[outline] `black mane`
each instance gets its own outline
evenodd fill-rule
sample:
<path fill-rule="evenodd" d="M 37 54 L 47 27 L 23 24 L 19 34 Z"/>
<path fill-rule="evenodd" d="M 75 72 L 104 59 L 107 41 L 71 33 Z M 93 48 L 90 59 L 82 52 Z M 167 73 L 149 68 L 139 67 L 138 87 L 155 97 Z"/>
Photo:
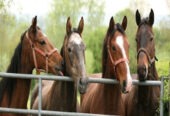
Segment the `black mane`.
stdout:
<path fill-rule="evenodd" d="M 18 73 L 19 69 L 20 71 L 21 64 L 21 60 L 22 46 L 22 42 L 26 32 L 23 34 L 22 34 L 20 43 L 18 45 L 16 48 L 12 58 L 11 61 L 10 65 L 8 67 L 7 72 L 10 73 Z M 15 85 L 15 81 L 17 80 L 10 78 L 3 78 L 0 82 L 0 105 L 5 91 L 7 91 L 7 93 L 9 97 L 8 99 L 10 100 L 12 96 L 13 92 L 12 94 Z M 10 105 L 9 103 L 8 105 Z M 10 101 L 9 102 L 10 104 Z"/>
<path fill-rule="evenodd" d="M 139 26 L 140 28 L 140 26 L 145 24 L 149 25 L 149 18 L 147 17 L 145 18 L 143 18 L 140 23 Z"/>

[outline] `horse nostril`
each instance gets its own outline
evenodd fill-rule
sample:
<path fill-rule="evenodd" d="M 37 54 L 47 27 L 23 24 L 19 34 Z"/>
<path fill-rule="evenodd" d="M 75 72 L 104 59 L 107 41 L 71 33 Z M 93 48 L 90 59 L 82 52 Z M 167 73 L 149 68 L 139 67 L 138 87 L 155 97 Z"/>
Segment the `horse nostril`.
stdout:
<path fill-rule="evenodd" d="M 64 63 L 65 64 L 63 60 L 61 63 L 62 67 L 64 67 Z"/>
<path fill-rule="evenodd" d="M 63 69 L 61 67 L 57 66 L 55 66 L 55 70 L 57 71 L 61 71 Z"/>
<path fill-rule="evenodd" d="M 140 82 L 141 81 L 144 81 L 147 74 L 147 69 L 145 65 L 141 66 L 138 66 L 137 72 L 139 77 Z"/>

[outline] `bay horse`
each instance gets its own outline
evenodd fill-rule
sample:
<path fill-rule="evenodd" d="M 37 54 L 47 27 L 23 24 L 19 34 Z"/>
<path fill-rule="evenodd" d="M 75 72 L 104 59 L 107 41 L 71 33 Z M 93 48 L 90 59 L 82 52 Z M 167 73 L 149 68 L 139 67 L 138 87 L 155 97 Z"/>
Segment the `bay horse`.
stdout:
<path fill-rule="evenodd" d="M 63 60 L 61 56 L 50 42 L 48 38 L 41 30 L 37 25 L 37 16 L 35 16 L 32 21 L 32 23 L 30 27 L 21 35 L 21 39 L 20 42 L 16 48 L 12 58 L 11 61 L 10 65 L 8 67 L 7 72 L 10 73 L 31 74 L 35 67 L 38 72 L 41 68 L 47 72 L 55 74 L 60 74 L 61 72 Z M 26 109 L 27 107 L 27 102 L 29 94 L 31 79 L 11 78 L 3 78 L 0 82 L 0 107 L 17 108 L 21 108 Z M 0 113 L 1 116 L 23 116 L 23 114 L 18 114 Z"/>
<path fill-rule="evenodd" d="M 155 60 L 157 60 L 155 56 L 155 49 L 154 34 L 152 28 L 152 27 L 154 23 L 154 13 L 152 9 L 151 10 L 149 16 L 149 17 L 141 19 L 141 18 L 140 14 L 138 10 L 136 12 L 136 23 L 138 27 L 136 36 L 137 50 L 137 78 L 139 81 L 152 80 L 158 80 L 158 76 L 157 71 L 155 65 Z M 159 86 L 134 86 L 129 94 L 126 94 L 125 102 L 126 116 L 152 116 L 157 115 L 157 110 L 159 106 L 159 102 L 160 90 Z"/>
<path fill-rule="evenodd" d="M 76 112 L 77 104 L 77 84 L 79 83 L 78 87 L 81 94 L 85 93 L 85 86 L 81 85 L 82 82 L 86 80 L 85 57 L 85 45 L 83 41 L 82 40 L 82 33 L 84 25 L 84 20 L 82 16 L 81 20 L 80 20 L 78 28 L 73 28 L 72 30 L 72 25 L 70 19 L 70 17 L 68 17 L 66 25 L 66 33 L 61 51 L 61 54 L 63 58 L 65 63 L 64 62 L 63 75 L 68 76 L 73 79 L 74 82 L 60 81 L 49 81 L 45 80 L 43 81 L 42 96 L 42 109 L 47 110 L 59 111 L 63 111 Z M 38 108 L 38 87 L 36 87 L 33 93 L 31 101 L 31 106 L 34 110 Z M 81 79 L 81 84 L 80 82 Z"/>
<path fill-rule="evenodd" d="M 132 84 L 132 80 L 130 75 L 129 64 L 128 65 L 129 57 L 129 45 L 127 37 L 125 33 L 125 32 L 127 25 L 127 19 L 125 15 L 122 22 L 122 24 L 118 24 L 120 23 L 115 24 L 113 17 L 111 17 L 109 25 L 104 41 L 102 55 L 102 78 L 108 78 L 115 79 L 119 81 L 119 84 L 100 84 L 94 83 L 96 84 L 90 84 L 87 89 L 86 93 L 81 96 L 81 112 L 90 113 L 105 114 L 124 115 L 124 108 L 122 96 L 122 92 L 127 92 L 129 91 Z M 95 78 L 99 78 L 100 74 L 95 74 Z"/>

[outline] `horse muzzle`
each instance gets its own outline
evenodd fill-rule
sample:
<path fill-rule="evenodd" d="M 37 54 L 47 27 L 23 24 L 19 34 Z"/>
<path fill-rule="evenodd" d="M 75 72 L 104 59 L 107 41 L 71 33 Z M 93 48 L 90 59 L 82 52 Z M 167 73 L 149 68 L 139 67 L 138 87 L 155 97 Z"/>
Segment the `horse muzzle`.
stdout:
<path fill-rule="evenodd" d="M 84 78 L 80 78 L 78 82 L 78 89 L 80 93 L 81 94 L 82 94 L 86 93 L 88 82 L 88 78 L 86 77 L 82 77 Z"/>
<path fill-rule="evenodd" d="M 142 66 L 138 66 L 137 70 L 139 81 L 145 81 L 147 79 L 148 73 L 148 68 L 144 65 Z"/>

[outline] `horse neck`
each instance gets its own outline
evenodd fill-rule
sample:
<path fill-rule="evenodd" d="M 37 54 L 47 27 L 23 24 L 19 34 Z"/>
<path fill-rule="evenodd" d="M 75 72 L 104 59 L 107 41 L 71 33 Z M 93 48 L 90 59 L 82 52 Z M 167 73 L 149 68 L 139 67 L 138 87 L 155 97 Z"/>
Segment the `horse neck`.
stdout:
<path fill-rule="evenodd" d="M 27 102 L 29 94 L 31 79 L 9 78 L 6 79 L 6 84 L 8 84 L 3 86 L 7 88 L 4 91 L 4 96 L 8 96 L 8 101 L 3 101 L 3 97 L 2 96 L 2 106 L 6 104 L 3 104 L 4 103 L 5 103 L 9 104 L 5 106 L 19 108 L 26 108 L 27 106 Z M 31 74 L 33 69 L 33 67 L 29 61 L 28 54 L 28 48 L 24 48 L 26 47 L 22 45 L 22 41 L 18 46 L 16 49 L 16 50 L 7 71 L 9 73 L 16 73 L 27 74 Z M 21 49 L 20 53 L 17 53 L 17 48 L 18 48 L 19 51 L 19 47 Z M 18 56 L 19 54 L 20 56 L 20 57 Z M 19 58 L 19 60 L 16 59 Z M 19 101 L 21 102 L 18 102 Z"/>
<path fill-rule="evenodd" d="M 137 93 L 136 93 L 138 97 L 138 102 L 141 104 L 145 104 L 156 105 L 152 103 L 154 102 L 158 102 L 159 92 L 159 87 L 157 86 L 137 86 Z M 153 63 L 150 69 L 147 79 L 150 80 L 158 80 L 158 76 L 157 71 L 155 65 L 155 63 Z"/>
<path fill-rule="evenodd" d="M 76 112 L 77 96 L 77 92 L 76 90 L 73 82 L 61 81 L 55 81 L 53 84 L 51 91 L 50 100 L 50 106 L 47 108 L 51 110 L 66 111 Z"/>
<path fill-rule="evenodd" d="M 67 111 L 76 112 L 77 100 L 77 90 L 74 83 L 73 82 L 63 81 L 55 81 L 53 84 L 51 91 L 52 95 L 51 96 L 51 101 L 49 110 L 50 109 L 62 111 Z M 70 76 L 66 70 L 66 66 L 65 64 L 63 68 L 64 74 L 65 76 L 69 76 L 70 78 L 71 74 Z M 63 59 L 65 60 L 64 56 Z"/>
<path fill-rule="evenodd" d="M 104 89 L 103 90 L 103 94 L 105 106 L 105 111 L 108 112 L 113 112 L 117 114 L 122 114 L 123 112 L 123 103 L 121 95 L 121 89 L 119 84 L 106 84 L 102 85 Z M 106 68 L 105 75 L 104 73 L 103 78 L 110 78 L 112 77 L 116 79 L 115 74 L 113 73 L 114 71 L 112 69 L 108 68 Z"/>

